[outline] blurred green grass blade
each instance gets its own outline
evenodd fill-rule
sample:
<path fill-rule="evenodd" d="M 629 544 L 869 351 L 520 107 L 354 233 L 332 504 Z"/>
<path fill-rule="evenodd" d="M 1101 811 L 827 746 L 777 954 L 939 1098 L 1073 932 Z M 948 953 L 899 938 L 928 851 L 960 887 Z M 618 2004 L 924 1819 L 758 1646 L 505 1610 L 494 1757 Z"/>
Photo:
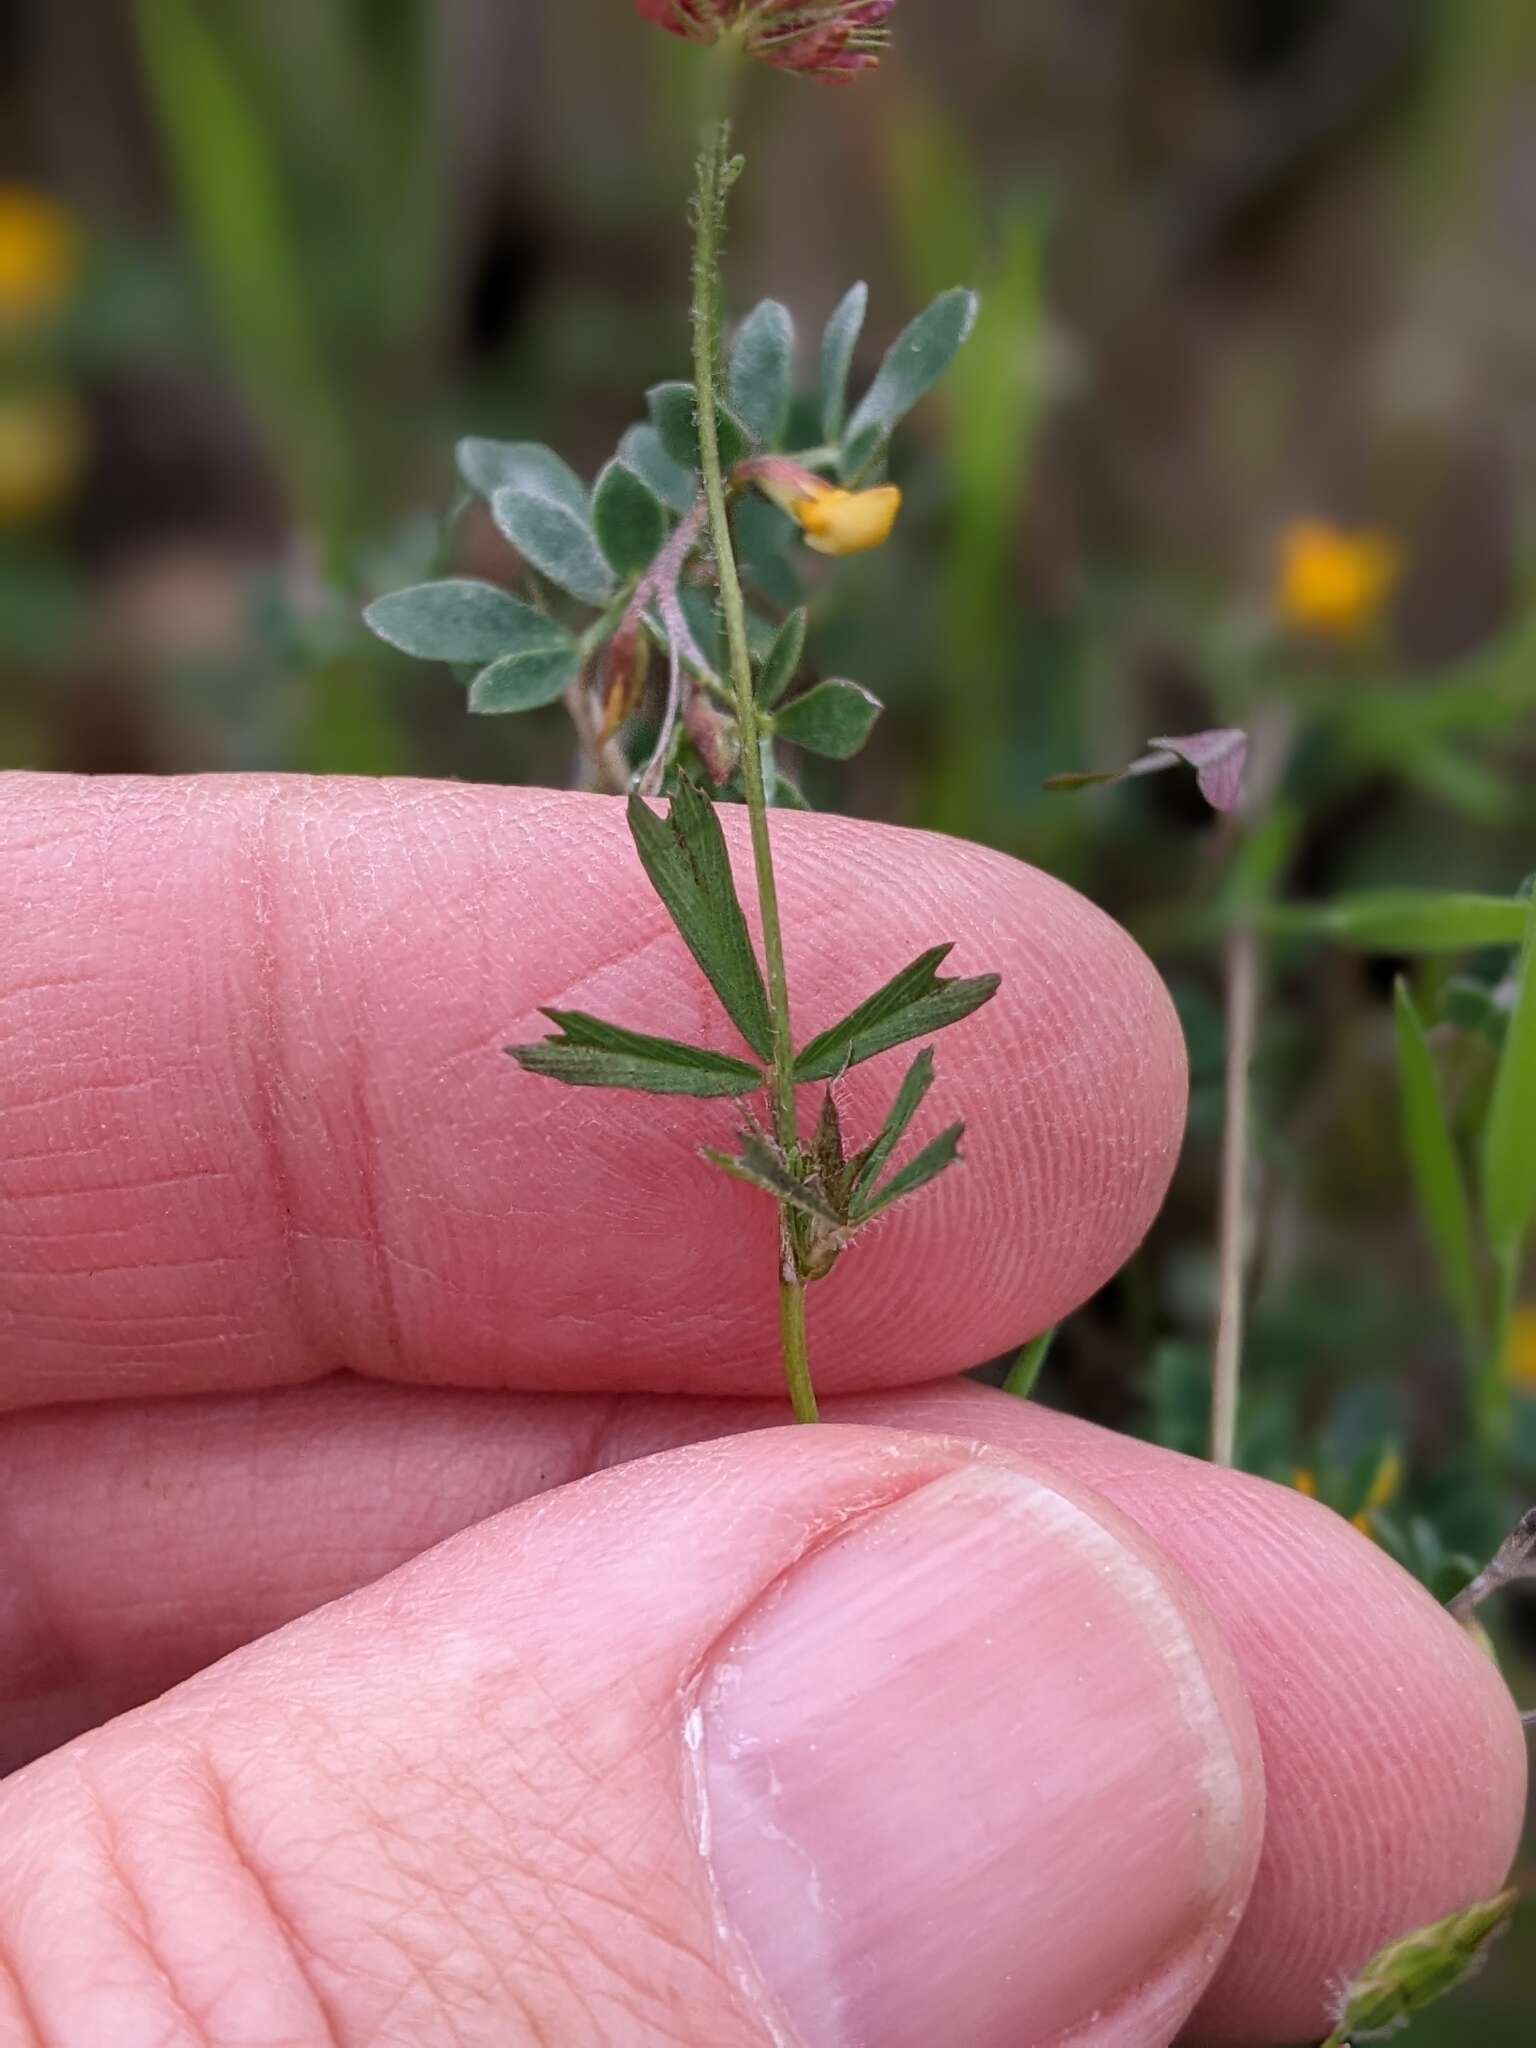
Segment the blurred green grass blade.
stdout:
<path fill-rule="evenodd" d="M 181 203 L 231 356 L 299 508 L 312 523 L 332 532 L 344 518 L 346 457 L 340 422 L 282 200 L 279 168 L 268 134 L 200 0 L 138 0 L 135 16 L 145 77 Z"/>
<path fill-rule="evenodd" d="M 1525 906 L 1527 922 L 1516 993 L 1485 1126 L 1483 1156 L 1483 1205 L 1489 1240 L 1502 1266 L 1514 1273 L 1536 1212 L 1536 897 Z"/>
<path fill-rule="evenodd" d="M 1469 1198 L 1443 1103 L 1427 1033 L 1406 983 L 1400 977 L 1394 989 L 1394 1014 L 1404 1142 L 1425 1231 L 1439 1263 L 1446 1290 L 1458 1318 L 1470 1361 L 1476 1362 L 1482 1354 L 1482 1311 Z"/>
<path fill-rule="evenodd" d="M 1003 1390 L 1010 1395 L 1026 1399 L 1031 1397 L 1057 1333 L 1057 1326 L 1052 1326 L 1038 1335 L 1023 1347 L 1003 1382 Z"/>
<path fill-rule="evenodd" d="M 1463 952 L 1487 946 L 1519 944 L 1524 934 L 1529 910 L 1522 898 L 1427 890 L 1379 890 L 1314 905 L 1279 905 L 1261 913 L 1262 928 L 1277 935 L 1315 935 L 1368 951 Z"/>
<path fill-rule="evenodd" d="M 1001 767 L 1007 758 L 1018 682 L 1012 672 L 1018 615 L 1011 588 L 1012 557 L 1030 481 L 1031 455 L 1038 416 L 1046 213 L 1038 200 L 1016 196 L 1005 209 L 995 239 L 985 232 L 988 210 L 981 176 L 963 130 L 931 103 L 912 99 L 899 106 L 886 135 L 882 161 L 896 234 L 913 291 L 928 297 L 961 275 L 980 287 L 982 304 L 975 329 L 947 375 L 939 398 L 946 415 L 950 502 L 939 580 L 934 657 L 945 677 L 935 760 L 922 801 L 923 822 L 970 837 L 998 838 L 1002 819 Z"/>

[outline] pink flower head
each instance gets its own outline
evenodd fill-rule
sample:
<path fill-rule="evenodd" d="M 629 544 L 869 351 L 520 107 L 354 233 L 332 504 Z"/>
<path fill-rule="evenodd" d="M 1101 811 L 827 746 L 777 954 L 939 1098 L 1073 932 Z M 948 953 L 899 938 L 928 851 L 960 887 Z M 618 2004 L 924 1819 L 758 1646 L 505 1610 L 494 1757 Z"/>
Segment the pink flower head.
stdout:
<path fill-rule="evenodd" d="M 634 0 L 642 16 L 677 35 L 702 43 L 715 43 L 725 31 L 740 30 L 748 53 L 775 67 L 835 83 L 846 83 L 860 72 L 876 65 L 890 35 L 885 25 L 897 0 Z"/>

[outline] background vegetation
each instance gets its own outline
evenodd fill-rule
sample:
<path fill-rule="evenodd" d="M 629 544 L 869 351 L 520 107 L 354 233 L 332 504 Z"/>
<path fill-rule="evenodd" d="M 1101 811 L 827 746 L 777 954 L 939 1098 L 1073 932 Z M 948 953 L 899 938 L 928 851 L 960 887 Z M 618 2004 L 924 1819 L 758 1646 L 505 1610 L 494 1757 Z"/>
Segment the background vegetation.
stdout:
<path fill-rule="evenodd" d="M 1058 872 L 1126 921 L 1158 959 L 1182 1006 L 1195 1068 L 1191 1136 L 1170 1203 L 1142 1256 L 1062 1331 L 1041 1379 L 1043 1398 L 1190 1450 L 1206 1441 L 1228 933 L 1252 930 L 1264 960 L 1250 1192 L 1260 1224 L 1240 1438 L 1243 1462 L 1322 1494 L 1447 1585 L 1536 1494 L 1536 1277 L 1521 1263 L 1520 1158 L 1536 1159 L 1536 1107 L 1494 1079 L 1514 999 L 1521 881 L 1536 864 L 1536 9 L 1471 0 L 907 0 L 883 90 L 845 94 L 755 77 L 742 138 L 754 161 L 729 260 L 738 310 L 771 292 L 817 329 L 854 271 L 872 283 L 867 368 L 919 303 L 958 281 L 987 291 L 979 330 L 897 454 L 909 508 L 890 548 L 842 569 L 819 603 L 818 653 L 879 691 L 889 710 L 856 762 L 803 764 L 814 802 L 978 836 Z M 504 580 L 508 551 L 480 514 L 448 527 L 457 433 L 545 438 L 591 474 L 657 380 L 683 374 L 689 54 L 606 0 L 10 0 L 0 20 L 0 766 L 160 772 L 267 768 L 567 781 L 576 771 L 562 713 L 469 722 L 451 677 L 393 655 L 359 626 L 361 602 L 449 563 Z M 1154 735 L 1230 723 L 1262 733 L 1258 803 L 1244 832 L 1213 824 L 1184 776 L 1070 796 L 1041 791 L 1053 772 L 1124 764 Z M 1536 1909 L 1528 1908 L 1478 1989 L 1418 2023 L 1414 2041 L 1525 2041 L 1536 2004 Z M 1283 574 L 1302 520 L 1368 536 L 1384 573 L 1330 622 Z M 1516 1591 L 1498 1615 L 1511 1678 L 1531 1704 L 1536 1628 Z M 1386 918 L 1361 895 L 1384 888 L 1460 893 Z M 1514 1163 L 1490 1210 L 1477 1191 L 1494 1153 Z M 1404 1091 L 1417 1107 L 1417 1200 L 1405 1146 Z"/>

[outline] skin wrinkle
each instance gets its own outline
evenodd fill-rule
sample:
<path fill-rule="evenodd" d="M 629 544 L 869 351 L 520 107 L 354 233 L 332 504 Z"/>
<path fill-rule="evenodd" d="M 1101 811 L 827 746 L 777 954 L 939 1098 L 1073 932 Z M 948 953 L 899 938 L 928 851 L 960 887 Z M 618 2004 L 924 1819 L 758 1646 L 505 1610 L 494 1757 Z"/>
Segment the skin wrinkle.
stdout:
<path fill-rule="evenodd" d="M 122 1910 L 110 1914 L 98 1905 L 97 1912 L 110 1919 L 132 1941 L 142 1958 L 172 2022 L 183 2028 L 173 2040 L 162 2036 L 164 2048 L 218 2048 L 196 2015 L 182 2001 L 173 1975 L 161 1953 L 145 1897 L 130 1866 L 111 1807 L 92 1777 L 85 1759 L 75 1759 L 75 1781 L 86 1800 L 92 1829 L 101 1852 L 104 1873 Z"/>
<path fill-rule="evenodd" d="M 313 1978 L 308 1950 L 244 1839 L 227 1787 L 210 1760 L 205 1759 L 206 1782 L 213 1812 L 222 1840 L 260 1902 L 260 1907 L 280 1943 L 293 1972 L 309 1996 L 317 2020 L 324 2031 L 315 2038 L 315 2048 L 345 2048 L 344 2036 L 338 2015 Z"/>
<path fill-rule="evenodd" d="M 24 2038 L 7 2043 L 7 2048 L 48 2048 L 41 2027 L 39 2016 L 30 2000 L 19 1970 L 10 1960 L 4 1925 L 0 1922 L 0 2001 L 9 1999 L 13 2016 L 26 2031 Z M 0 2020 L 6 2016 L 0 2006 Z"/>

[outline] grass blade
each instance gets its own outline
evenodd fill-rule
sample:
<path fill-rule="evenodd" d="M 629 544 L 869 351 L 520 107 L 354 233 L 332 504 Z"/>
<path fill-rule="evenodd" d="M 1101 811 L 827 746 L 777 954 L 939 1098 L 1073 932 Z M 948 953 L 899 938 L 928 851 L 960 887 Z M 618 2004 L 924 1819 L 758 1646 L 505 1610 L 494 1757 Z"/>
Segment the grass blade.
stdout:
<path fill-rule="evenodd" d="M 1529 902 L 1514 1006 L 1510 1016 L 1485 1128 L 1482 1167 L 1483 1208 L 1490 1243 L 1502 1266 L 1513 1268 L 1517 1263 L 1536 1212 L 1536 898 Z"/>
<path fill-rule="evenodd" d="M 1397 1062 L 1401 1091 L 1403 1139 L 1425 1231 L 1439 1264 L 1445 1288 L 1457 1316 L 1470 1360 L 1475 1361 L 1481 1356 L 1483 1319 L 1470 1202 L 1445 1110 L 1427 1034 L 1406 983 L 1399 978 L 1394 993 Z"/>

